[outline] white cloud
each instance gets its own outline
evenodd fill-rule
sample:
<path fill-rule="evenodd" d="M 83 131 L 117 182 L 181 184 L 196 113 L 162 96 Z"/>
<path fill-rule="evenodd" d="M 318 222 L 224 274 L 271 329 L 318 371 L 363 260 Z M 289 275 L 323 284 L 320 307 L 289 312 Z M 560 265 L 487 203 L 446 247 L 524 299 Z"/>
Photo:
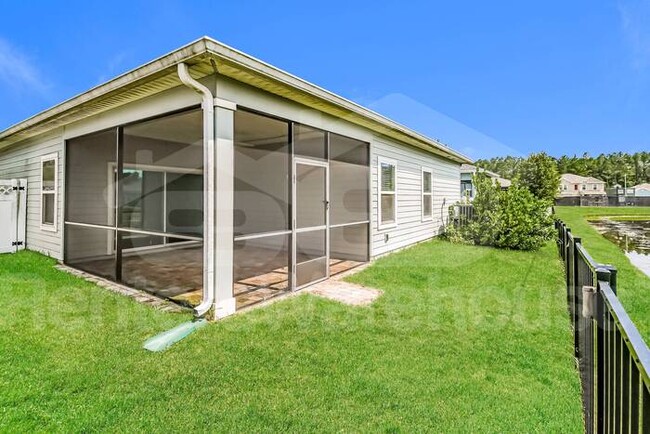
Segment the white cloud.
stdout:
<path fill-rule="evenodd" d="M 15 91 L 22 92 L 38 93 L 42 94 L 46 92 L 49 86 L 42 76 L 38 69 L 27 56 L 7 41 L 0 37 L 0 83 Z"/>
<path fill-rule="evenodd" d="M 623 35 L 625 41 L 629 46 L 631 53 L 633 66 L 639 69 L 644 69 L 650 65 L 650 0 L 631 0 L 629 1 L 621 1 L 619 4 L 619 10 Z"/>

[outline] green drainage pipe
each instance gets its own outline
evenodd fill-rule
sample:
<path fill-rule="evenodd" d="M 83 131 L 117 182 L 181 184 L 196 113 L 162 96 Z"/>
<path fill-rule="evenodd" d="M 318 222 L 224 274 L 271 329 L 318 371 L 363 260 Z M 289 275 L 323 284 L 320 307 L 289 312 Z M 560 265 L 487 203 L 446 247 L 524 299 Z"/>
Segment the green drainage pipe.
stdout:
<path fill-rule="evenodd" d="M 154 352 L 158 352 L 163 351 L 172 345 L 188 336 L 195 331 L 201 328 L 207 324 L 207 320 L 203 319 L 198 319 L 200 320 L 186 322 L 160 334 L 146 340 L 144 344 L 144 349 Z"/>

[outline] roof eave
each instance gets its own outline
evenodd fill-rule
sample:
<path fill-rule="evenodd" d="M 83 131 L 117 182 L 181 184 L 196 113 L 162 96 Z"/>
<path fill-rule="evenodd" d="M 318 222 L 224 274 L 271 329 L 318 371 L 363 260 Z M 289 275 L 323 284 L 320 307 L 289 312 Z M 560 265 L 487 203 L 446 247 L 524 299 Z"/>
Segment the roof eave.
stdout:
<path fill-rule="evenodd" d="M 89 102 L 97 100 L 112 93 L 121 91 L 164 73 L 181 62 L 188 62 L 206 55 L 206 38 L 202 38 L 160 57 L 142 66 L 138 67 L 104 83 L 64 101 L 19 123 L 15 124 L 0 132 L 0 148 L 23 139 L 21 136 L 18 140 L 11 140 L 14 136 L 35 126 L 49 122 L 76 108 L 80 107 Z M 89 113 L 93 115 L 97 113 Z"/>
<path fill-rule="evenodd" d="M 207 38 L 207 48 L 215 57 L 218 73 L 242 82 L 246 82 L 256 87 L 265 87 L 260 84 L 260 80 L 268 79 L 267 90 L 284 97 L 329 113 L 333 115 L 363 126 L 388 137 L 394 138 L 427 151 L 432 152 L 459 163 L 473 163 L 470 158 L 434 140 L 416 132 L 373 111 L 266 63 L 261 61 L 233 48 Z M 284 94 L 276 88 L 278 84 L 287 90 Z"/>
<path fill-rule="evenodd" d="M 196 78 L 207 75 L 215 65 L 218 73 L 330 114 L 370 129 L 380 134 L 400 141 L 459 163 L 472 163 L 469 158 L 458 152 L 364 107 L 232 48 L 207 37 L 203 37 L 174 51 L 65 101 L 0 132 L 0 149 L 25 139 L 51 130 L 59 126 L 99 113 L 180 84 L 175 72 L 176 64 L 184 62 L 194 65 L 192 71 Z M 151 87 L 147 93 L 137 87 Z M 154 80 L 159 82 L 157 87 L 150 85 Z M 132 91 L 128 96 L 120 95 L 126 91 Z"/>

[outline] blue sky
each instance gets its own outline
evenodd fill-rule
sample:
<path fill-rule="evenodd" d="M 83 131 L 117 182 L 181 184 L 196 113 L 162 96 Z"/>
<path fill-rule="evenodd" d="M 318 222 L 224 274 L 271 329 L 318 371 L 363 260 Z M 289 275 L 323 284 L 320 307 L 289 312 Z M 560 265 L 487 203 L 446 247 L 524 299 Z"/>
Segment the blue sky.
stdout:
<path fill-rule="evenodd" d="M 553 155 L 650 150 L 650 0 L 582 1 L 373 1 L 286 2 L 278 1 L 114 1 L 18 2 L 2 0 L 0 35 L 0 130 L 203 35 L 210 36 L 377 111 L 477 158 L 545 150 Z"/>

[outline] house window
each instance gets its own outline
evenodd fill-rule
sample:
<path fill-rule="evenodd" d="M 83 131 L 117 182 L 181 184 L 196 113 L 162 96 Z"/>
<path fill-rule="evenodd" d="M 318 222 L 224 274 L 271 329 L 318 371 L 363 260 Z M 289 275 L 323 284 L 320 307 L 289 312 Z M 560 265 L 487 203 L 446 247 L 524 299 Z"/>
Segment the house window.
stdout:
<path fill-rule="evenodd" d="M 563 185 L 563 190 L 565 190 L 566 192 L 567 188 L 567 185 L 565 185 L 567 184 Z"/>
<path fill-rule="evenodd" d="M 593 190 L 597 190 L 598 188 L 597 189 L 597 184 L 593 184 Z"/>
<path fill-rule="evenodd" d="M 422 168 L 422 184 L 421 198 L 422 216 L 422 220 L 432 220 L 432 172 L 430 169 L 426 169 Z"/>
<path fill-rule="evenodd" d="M 379 189 L 380 197 L 378 211 L 379 209 L 379 227 L 382 228 L 391 227 L 396 225 L 396 166 L 394 162 L 380 159 L 379 162 L 380 171 L 379 178 Z"/>
<path fill-rule="evenodd" d="M 576 183 L 574 186 L 574 190 L 578 191 L 576 190 L 578 190 L 578 186 Z"/>
<path fill-rule="evenodd" d="M 41 229 L 52 231 L 57 231 L 57 193 L 58 189 L 57 182 L 58 156 L 55 154 L 42 157 L 41 162 L 41 225 Z"/>
<path fill-rule="evenodd" d="M 461 197 L 464 198 L 473 198 L 473 191 L 472 182 L 468 180 L 461 180 Z"/>
<path fill-rule="evenodd" d="M 582 190 L 586 190 L 586 186 L 584 183 L 582 186 Z"/>

